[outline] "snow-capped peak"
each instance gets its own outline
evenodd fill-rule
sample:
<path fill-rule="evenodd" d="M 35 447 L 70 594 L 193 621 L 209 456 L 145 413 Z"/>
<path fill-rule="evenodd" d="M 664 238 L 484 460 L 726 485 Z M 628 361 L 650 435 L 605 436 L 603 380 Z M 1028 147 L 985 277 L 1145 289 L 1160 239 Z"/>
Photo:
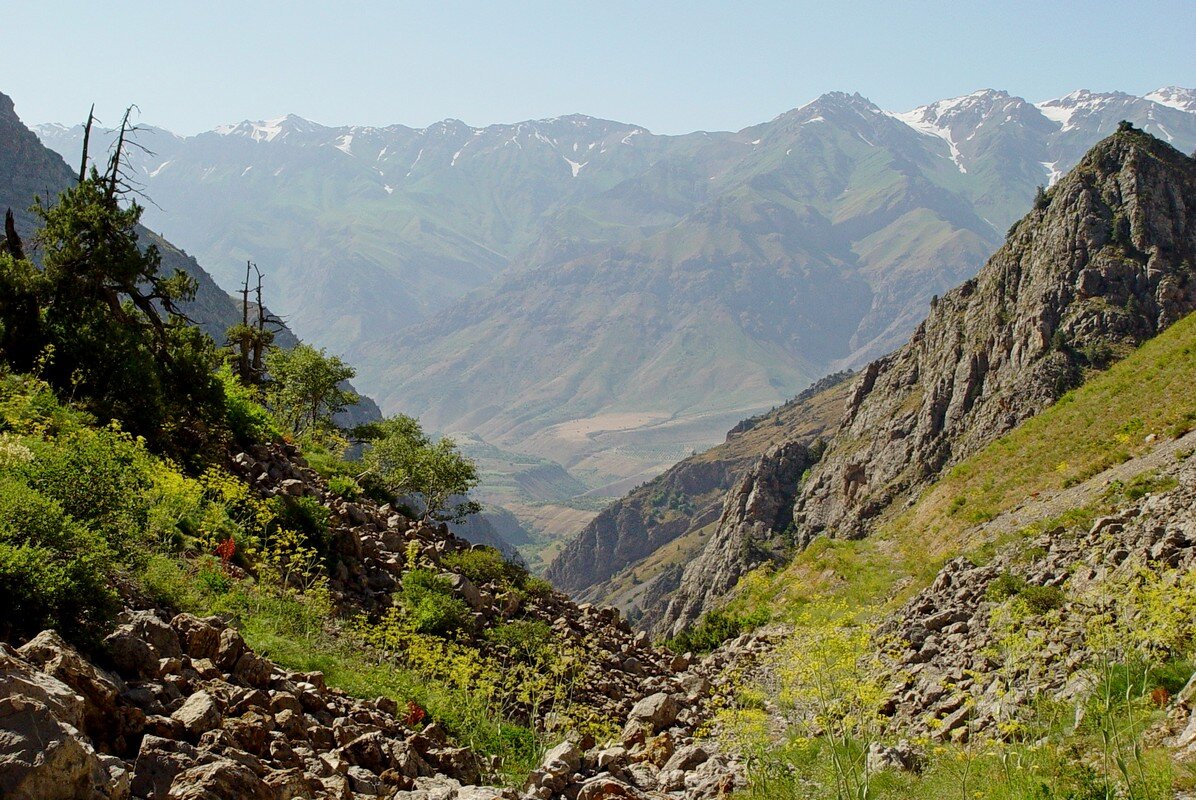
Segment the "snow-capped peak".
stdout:
<path fill-rule="evenodd" d="M 1010 96 L 1007 92 L 990 89 L 981 89 L 962 96 L 942 100 L 920 107 L 908 112 L 889 114 L 894 118 L 903 122 L 921 133 L 937 137 L 946 141 L 953 161 L 962 173 L 967 171 L 958 143 L 971 137 L 980 126 L 995 112 L 1006 112 L 1006 120 L 1011 119 L 1013 111 L 1025 101 Z"/>
<path fill-rule="evenodd" d="M 315 123 L 293 114 L 277 118 L 263 121 L 251 121 L 247 120 L 234 125 L 224 125 L 216 127 L 213 132 L 219 135 L 230 136 L 239 136 L 251 139 L 258 142 L 270 142 L 280 139 L 284 139 L 290 134 L 296 132 L 310 132 L 320 127 Z"/>
<path fill-rule="evenodd" d="M 1080 89 L 1062 97 L 1034 104 L 1049 119 L 1061 125 L 1060 131 L 1066 131 L 1072 128 L 1071 119 L 1077 111 L 1090 112 L 1097 111 L 1111 103 L 1131 99 L 1131 96 L 1121 92 L 1092 92 L 1086 89 Z"/>
<path fill-rule="evenodd" d="M 1175 86 L 1166 86 L 1144 95 L 1144 99 L 1185 112 L 1196 113 L 1196 90 Z"/>

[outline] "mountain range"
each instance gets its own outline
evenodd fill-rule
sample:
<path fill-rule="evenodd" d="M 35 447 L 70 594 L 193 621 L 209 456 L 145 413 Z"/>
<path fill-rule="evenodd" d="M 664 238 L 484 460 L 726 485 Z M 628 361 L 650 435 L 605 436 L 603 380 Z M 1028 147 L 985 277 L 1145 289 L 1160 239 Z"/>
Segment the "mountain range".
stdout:
<path fill-rule="evenodd" d="M 508 451 L 557 461 L 595 496 L 618 496 L 690 452 L 710 446 L 738 420 L 784 401 L 828 371 L 859 366 L 899 345 L 922 318 L 931 298 L 973 276 L 1041 186 L 1049 186 L 1124 118 L 1188 153 L 1196 146 L 1196 92 L 1171 86 L 1143 96 L 1083 91 L 1036 104 L 1002 91 L 984 90 L 896 114 L 856 94 L 831 93 L 746 130 L 660 137 L 639 126 L 578 115 L 477 129 L 451 119 L 428 127 L 327 127 L 295 117 L 226 126 L 188 138 L 147 127 L 140 140 L 149 150 L 137 165 L 152 205 L 145 220 L 200 256 L 217 278 L 231 284 L 247 257 L 266 267 L 278 292 L 270 298 L 298 333 L 349 357 L 359 369 L 359 383 L 387 409 L 414 413 L 433 429 L 471 434 Z M 80 129 L 45 124 L 36 130 L 50 148 L 75 153 Z"/>
<path fill-rule="evenodd" d="M 967 476 L 951 469 L 1196 309 L 1195 168 L 1192 158 L 1127 124 L 1086 154 L 1080 163 L 1036 202 L 978 274 L 933 302 L 929 314 L 903 347 L 870 363 L 853 377 L 828 379 L 779 409 L 736 427 L 723 445 L 683 461 L 606 510 L 564 548 L 545 574 L 554 582 L 593 601 L 617 603 L 659 634 L 677 634 L 720 605 L 742 576 L 759 565 L 784 564 L 819 538 L 864 539 L 925 499 L 923 490 L 946 476 Z M 958 493 L 934 518 L 981 526 L 996 514 L 988 478 L 978 498 Z M 1106 452 L 1086 477 L 1129 458 L 1127 453 Z M 1117 441 L 1133 446 L 1133 437 L 1122 430 Z M 918 552 L 931 552 L 934 542 L 919 541 Z M 1050 462 L 1061 473 L 1072 469 L 1067 462 Z"/>

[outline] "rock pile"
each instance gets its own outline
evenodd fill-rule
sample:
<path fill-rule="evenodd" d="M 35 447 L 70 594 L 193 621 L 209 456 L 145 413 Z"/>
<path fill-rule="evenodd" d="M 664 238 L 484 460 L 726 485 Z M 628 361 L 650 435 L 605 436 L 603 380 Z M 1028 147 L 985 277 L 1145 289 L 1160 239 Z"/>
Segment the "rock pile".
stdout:
<path fill-rule="evenodd" d="M 359 701 L 325 685 L 322 674 L 290 672 L 255 654 L 236 631 L 216 618 L 200 619 L 184 613 L 168 620 L 151 611 L 130 612 L 104 643 L 112 668 L 96 666 L 53 631 L 45 631 L 18 649 L 0 645 L 0 725 L 5 742 L 0 751 L 0 794 L 7 798 L 88 798 L 166 800 L 213 798 L 335 798 L 392 796 L 396 791 L 415 789 L 421 782 L 452 779 L 479 784 L 490 767 L 469 750 L 452 746 L 435 724 L 416 731 L 404 724 L 394 700 Z M 505 796 L 497 788 L 475 798 Z"/>
<path fill-rule="evenodd" d="M 930 587 L 913 597 L 882 632 L 898 643 L 893 670 L 897 678 L 893 715 L 895 724 L 907 732 L 943 739 L 964 739 L 979 730 L 991 731 L 1030 695 L 1045 691 L 1065 700 L 1078 694 L 1087 685 L 1077 670 L 1092 658 L 1084 637 L 1089 615 L 1073 604 L 1108 579 L 1145 566 L 1190 569 L 1196 565 L 1196 464 L 1190 459 L 1169 468 L 1178 483 L 1175 489 L 1145 496 L 1079 530 L 1058 527 L 1008 549 L 981 567 L 959 557 L 945 565 Z M 989 589 L 999 579 L 1019 587 L 1056 587 L 1061 608 L 1036 655 L 1034 669 L 1003 661 L 999 639 L 989 623 L 996 601 Z M 1007 695 L 1002 686 L 1014 680 L 1020 691 Z"/>

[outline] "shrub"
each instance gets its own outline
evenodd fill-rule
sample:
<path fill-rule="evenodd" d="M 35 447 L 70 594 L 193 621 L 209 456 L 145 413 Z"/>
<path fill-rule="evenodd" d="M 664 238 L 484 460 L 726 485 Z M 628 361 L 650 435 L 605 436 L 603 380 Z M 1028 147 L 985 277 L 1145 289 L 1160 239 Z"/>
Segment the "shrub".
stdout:
<path fill-rule="evenodd" d="M 1025 580 L 1008 572 L 1004 572 L 991 582 L 985 594 L 990 601 L 998 603 L 1020 594 L 1026 587 Z"/>
<path fill-rule="evenodd" d="M 500 552 L 491 547 L 477 547 L 452 553 L 442 557 L 441 563 L 447 569 L 461 574 L 477 585 L 490 582 L 507 583 L 518 583 L 525 573 L 521 568 L 506 561 Z"/>
<path fill-rule="evenodd" d="M 328 489 L 334 494 L 348 500 L 357 500 L 362 494 L 362 489 L 352 477 L 341 475 L 336 475 L 328 479 Z"/>
<path fill-rule="evenodd" d="M 226 364 L 216 371 L 216 376 L 223 388 L 225 419 L 237 443 L 243 447 L 254 443 L 280 440 L 283 436 L 273 417 L 266 408 L 259 403 L 256 391 L 244 385 L 234 374 L 230 366 Z"/>
<path fill-rule="evenodd" d="M 520 588 L 525 596 L 533 598 L 545 598 L 551 596 L 556 589 L 548 580 L 528 574 L 525 578 Z"/>
<path fill-rule="evenodd" d="M 464 602 L 454 596 L 448 580 L 426 569 L 412 569 L 404 575 L 401 588 L 402 605 L 413 628 L 420 633 L 447 634 L 459 628 L 466 616 L 467 610 Z"/>
<path fill-rule="evenodd" d="M 1020 597 L 1032 613 L 1040 615 L 1059 608 L 1063 605 L 1065 598 L 1063 591 L 1057 587 L 1041 586 L 1026 586 L 1020 593 Z"/>
<path fill-rule="evenodd" d="M 97 632 L 119 607 L 113 586 L 113 553 L 101 537 L 65 513 L 59 503 L 17 480 L 0 478 L 0 607 L 5 608 L 5 620 L 0 624 L 19 633 L 32 633 L 47 627 L 80 634 L 84 639 Z"/>
<path fill-rule="evenodd" d="M 148 454 L 129 436 L 113 429 L 90 430 L 81 429 L 50 441 L 38 443 L 35 454 L 26 471 L 30 485 L 59 504 L 64 513 L 87 524 L 106 539 L 113 549 L 123 556 L 127 556 L 144 543 L 148 508 L 144 494 L 150 485 Z"/>
<path fill-rule="evenodd" d="M 523 661 L 533 663 L 549 655 L 554 644 L 551 629 L 548 624 L 542 621 L 519 620 L 499 625 L 486 630 L 485 638 L 496 645 L 504 647 L 513 655 Z"/>
<path fill-rule="evenodd" d="M 765 623 L 768 618 L 768 612 L 762 609 L 743 615 L 733 615 L 721 610 L 714 610 L 704 615 L 694 627 L 685 630 L 664 644 L 675 652 L 682 653 L 686 652 L 705 653 L 712 651 L 724 642 L 736 637 L 746 631 Z"/>

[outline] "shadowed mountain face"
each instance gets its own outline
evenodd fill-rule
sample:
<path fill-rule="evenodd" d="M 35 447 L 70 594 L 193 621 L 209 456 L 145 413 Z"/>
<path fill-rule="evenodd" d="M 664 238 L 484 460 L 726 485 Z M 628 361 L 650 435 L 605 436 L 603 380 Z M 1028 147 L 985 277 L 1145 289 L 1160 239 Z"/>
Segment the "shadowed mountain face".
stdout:
<path fill-rule="evenodd" d="M 922 317 L 931 297 L 974 275 L 1040 186 L 1054 180 L 1124 117 L 1187 151 L 1196 146 L 1196 115 L 1185 109 L 1186 90 L 1172 88 L 1147 97 L 1081 92 L 1039 105 L 990 89 L 898 114 L 886 113 L 858 95 L 834 93 L 745 131 L 656 136 L 640 127 L 579 116 L 475 129 L 453 120 L 417 130 L 401 126 L 328 128 L 296 117 L 230 126 L 189 138 L 148 130 L 142 141 L 156 153 L 139 163 L 149 192 L 162 207 L 146 217 L 231 280 L 248 254 L 270 269 L 282 291 L 276 303 L 299 333 L 350 355 L 360 370 L 360 382 L 388 408 L 416 413 L 434 429 L 472 432 L 499 446 L 558 461 L 605 495 L 657 473 L 690 449 L 711 445 L 738 419 L 791 397 L 814 378 L 843 366 L 857 366 L 898 346 Z M 73 153 L 79 130 L 44 125 L 39 132 L 53 146 Z"/>

